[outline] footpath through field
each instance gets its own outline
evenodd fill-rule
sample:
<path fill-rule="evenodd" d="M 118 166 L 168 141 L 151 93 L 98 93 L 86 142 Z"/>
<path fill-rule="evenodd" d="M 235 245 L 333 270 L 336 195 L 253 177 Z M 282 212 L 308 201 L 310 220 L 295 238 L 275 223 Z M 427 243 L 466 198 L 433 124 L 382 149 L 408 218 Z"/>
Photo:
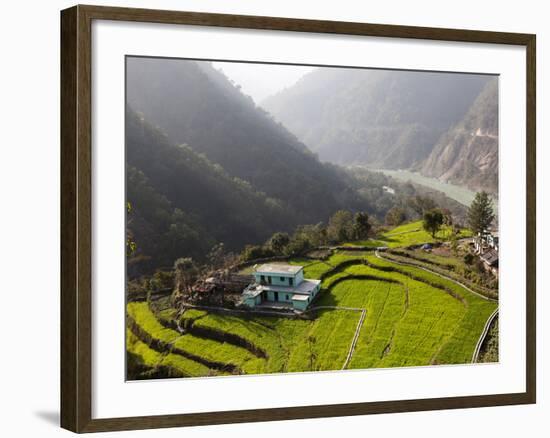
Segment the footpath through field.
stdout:
<path fill-rule="evenodd" d="M 381 256 L 378 250 L 375 250 L 375 256 L 378 258 L 387 262 L 394 263 L 399 265 L 412 267 L 423 270 L 430 273 L 452 282 L 460 286 L 465 289 L 469 292 L 485 300 L 498 303 L 498 300 L 491 298 L 485 296 L 479 293 L 474 291 L 464 284 L 448 276 L 444 275 L 425 267 L 417 265 L 413 263 L 409 263 L 401 261 L 396 261 L 396 260 Z"/>
<path fill-rule="evenodd" d="M 350 348 L 346 357 L 346 359 L 342 367 L 342 370 L 345 370 L 350 362 L 354 352 L 360 332 L 361 329 L 366 315 L 366 311 L 367 310 L 363 309 L 354 334 Z"/>

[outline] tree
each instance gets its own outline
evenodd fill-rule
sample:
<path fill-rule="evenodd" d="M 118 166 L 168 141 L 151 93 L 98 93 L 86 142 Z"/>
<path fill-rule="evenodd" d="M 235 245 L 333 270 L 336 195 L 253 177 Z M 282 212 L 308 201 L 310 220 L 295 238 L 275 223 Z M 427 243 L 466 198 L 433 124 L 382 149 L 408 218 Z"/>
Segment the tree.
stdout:
<path fill-rule="evenodd" d="M 464 262 L 466 265 L 470 265 L 470 266 L 474 263 L 475 259 L 474 255 L 470 253 L 468 253 L 464 255 Z"/>
<path fill-rule="evenodd" d="M 207 258 L 210 264 L 212 269 L 217 269 L 224 268 L 226 260 L 225 248 L 224 244 L 220 242 L 214 245 L 211 249 L 207 255 Z"/>
<path fill-rule="evenodd" d="M 299 255 L 303 255 L 312 248 L 310 241 L 306 239 L 302 238 L 296 238 L 291 240 L 291 242 L 286 246 L 285 251 L 286 255 L 292 256 Z"/>
<path fill-rule="evenodd" d="M 435 209 L 437 206 L 435 202 L 432 198 L 428 197 L 424 197 L 419 195 L 409 198 L 408 203 L 409 207 L 414 211 L 420 216 L 423 216 L 425 212 Z"/>
<path fill-rule="evenodd" d="M 456 257 L 457 255 L 458 257 L 458 237 L 456 233 L 452 232 L 450 238 L 450 246 L 452 254 Z"/>
<path fill-rule="evenodd" d="M 445 225 L 452 226 L 453 224 L 453 219 L 452 212 L 447 208 L 442 208 L 440 209 L 443 215 L 443 222 Z"/>
<path fill-rule="evenodd" d="M 337 210 L 329 220 L 327 231 L 328 239 L 334 243 L 338 242 L 342 242 L 353 238 L 354 218 L 352 213 L 350 211 L 342 210 Z"/>
<path fill-rule="evenodd" d="M 437 232 L 441 227 L 443 223 L 444 218 L 442 212 L 438 209 L 433 209 L 425 212 L 423 216 L 423 227 L 426 231 L 431 233 L 433 238 Z"/>
<path fill-rule="evenodd" d="M 290 242 L 290 238 L 287 233 L 277 232 L 271 237 L 269 241 L 269 245 L 273 251 L 277 254 L 282 254 L 284 249 Z"/>
<path fill-rule="evenodd" d="M 318 246 L 326 244 L 326 229 L 322 223 L 318 223 L 314 225 L 302 225 L 298 226 L 291 240 L 304 240 L 309 242 L 311 246 Z"/>
<path fill-rule="evenodd" d="M 358 240 L 367 239 L 369 235 L 372 226 L 369 221 L 369 217 L 367 213 L 363 212 L 359 212 L 355 214 L 354 223 L 354 237 Z"/>
<path fill-rule="evenodd" d="M 395 206 L 388 211 L 385 217 L 385 223 L 389 225 L 396 226 L 400 225 L 407 220 L 407 215 L 405 209 L 401 207 Z"/>
<path fill-rule="evenodd" d="M 270 248 L 259 245 L 246 245 L 244 250 L 241 255 L 242 261 L 247 261 L 266 258 L 271 257 L 275 254 Z"/>
<path fill-rule="evenodd" d="M 476 234 L 485 232 L 490 226 L 495 218 L 492 202 L 487 192 L 481 191 L 476 194 L 468 210 L 468 224 L 470 229 Z"/>
<path fill-rule="evenodd" d="M 175 278 L 176 291 L 182 293 L 189 292 L 198 277 L 199 271 L 197 267 L 192 258 L 186 257 L 184 258 L 179 258 L 174 262 Z"/>

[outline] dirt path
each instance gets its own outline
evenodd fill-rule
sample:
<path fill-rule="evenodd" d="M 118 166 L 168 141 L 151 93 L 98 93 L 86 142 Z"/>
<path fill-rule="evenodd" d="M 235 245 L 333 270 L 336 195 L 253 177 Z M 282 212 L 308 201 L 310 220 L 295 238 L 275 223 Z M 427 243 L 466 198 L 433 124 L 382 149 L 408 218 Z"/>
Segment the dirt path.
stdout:
<path fill-rule="evenodd" d="M 491 315 L 487 321 L 483 331 L 476 345 L 476 347 L 472 356 L 472 363 L 476 363 L 478 359 L 480 352 L 481 348 L 489 330 L 492 322 L 498 314 L 499 309 L 497 308 Z"/>
<path fill-rule="evenodd" d="M 365 319 L 366 314 L 366 310 L 364 309 L 363 309 L 355 331 L 353 339 L 345 361 L 342 367 L 342 370 L 345 370 L 349 364 L 353 355 L 362 326 Z"/>
<path fill-rule="evenodd" d="M 498 303 L 498 300 L 491 298 L 485 296 L 479 293 L 474 291 L 464 284 L 452 278 L 434 271 L 428 268 L 416 265 L 412 263 L 408 263 L 400 261 L 399 262 L 392 259 L 381 256 L 378 250 L 375 251 L 375 256 L 380 259 L 388 262 L 398 264 L 396 265 L 408 266 L 420 269 L 452 282 L 462 287 L 471 293 L 485 300 Z"/>

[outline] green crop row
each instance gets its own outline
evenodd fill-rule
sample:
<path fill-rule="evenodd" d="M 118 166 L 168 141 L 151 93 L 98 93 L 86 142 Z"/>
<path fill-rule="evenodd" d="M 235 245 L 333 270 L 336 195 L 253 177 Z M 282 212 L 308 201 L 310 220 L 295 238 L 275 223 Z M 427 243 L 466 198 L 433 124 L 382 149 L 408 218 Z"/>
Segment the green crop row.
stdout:
<path fill-rule="evenodd" d="M 140 303 L 128 303 L 127 308 L 128 315 L 148 334 L 154 339 L 157 339 L 176 348 L 205 359 L 208 361 L 219 362 L 229 364 L 236 366 L 245 373 L 256 373 L 263 372 L 264 368 L 264 361 L 258 358 L 245 349 L 230 344 L 202 338 L 189 334 L 183 335 L 176 331 L 165 327 L 159 322 L 149 308 L 148 303 L 142 302 Z"/>

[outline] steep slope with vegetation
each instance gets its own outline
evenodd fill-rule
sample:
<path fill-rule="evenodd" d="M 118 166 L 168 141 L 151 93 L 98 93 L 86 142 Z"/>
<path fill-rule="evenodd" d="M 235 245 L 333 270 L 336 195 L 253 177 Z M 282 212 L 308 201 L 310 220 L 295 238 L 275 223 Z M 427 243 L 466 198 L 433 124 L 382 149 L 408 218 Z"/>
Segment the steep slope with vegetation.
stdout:
<path fill-rule="evenodd" d="M 160 132 L 152 127 L 132 111 L 128 109 L 126 123 L 127 200 L 132 208 L 128 216 L 128 226 L 137 245 L 137 253 L 132 259 L 140 262 L 142 268 L 172 265 L 175 259 L 183 255 L 191 256 L 201 259 L 217 241 L 223 241 L 229 249 L 239 249 L 244 244 L 264 240 L 276 230 L 286 228 L 297 221 L 291 211 L 279 201 L 265 196 L 240 179 L 230 176 L 218 165 L 213 164 L 187 146 L 175 146 Z"/>
<path fill-rule="evenodd" d="M 430 154 L 441 135 L 454 125 L 460 122 L 469 108 L 489 79 L 488 76 L 439 73 L 354 69 L 335 69 L 325 68 L 316 70 L 306 75 L 295 85 L 265 100 L 262 105 L 295 134 L 323 160 L 344 164 L 362 164 L 374 167 L 391 169 L 410 168 L 423 162 Z"/>
<path fill-rule="evenodd" d="M 462 121 L 443 135 L 424 164 L 420 167 L 421 173 L 457 184 L 464 185 L 473 190 L 484 189 L 494 194 L 498 193 L 498 78 L 493 78 L 485 87 L 472 105 Z"/>
<path fill-rule="evenodd" d="M 339 208 L 366 208 L 364 202 L 349 185 L 345 173 L 332 166 L 323 164 L 283 127 L 275 123 L 267 113 L 258 107 L 209 63 L 168 59 L 142 58 L 129 58 L 127 62 L 127 101 L 134 110 L 142 114 L 145 119 L 165 133 L 173 144 L 189 144 L 197 153 L 202 153 L 212 162 L 218 164 L 230 175 L 249 182 L 257 190 L 264 192 L 268 196 L 285 202 L 302 223 L 310 223 L 322 220 Z"/>

